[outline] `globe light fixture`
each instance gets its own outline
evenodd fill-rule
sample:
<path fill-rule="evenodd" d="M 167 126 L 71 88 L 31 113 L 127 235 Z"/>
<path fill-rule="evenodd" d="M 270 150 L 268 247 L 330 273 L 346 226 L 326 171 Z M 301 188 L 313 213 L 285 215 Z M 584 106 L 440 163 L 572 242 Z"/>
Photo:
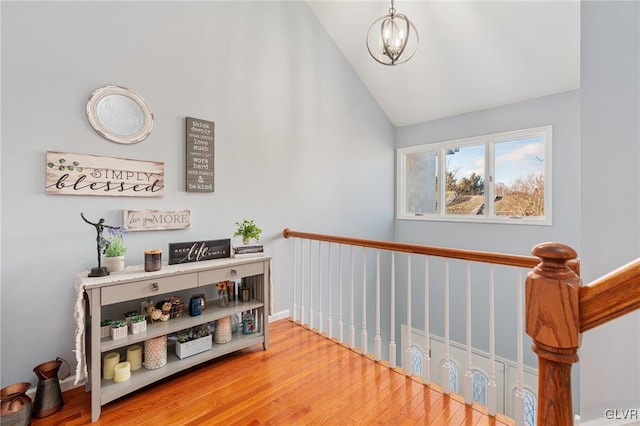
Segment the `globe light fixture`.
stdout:
<path fill-rule="evenodd" d="M 394 6 L 394 0 L 391 0 L 391 7 L 388 14 L 377 19 L 370 25 L 367 35 L 367 48 L 371 56 L 378 62 L 384 65 L 397 65 L 406 62 L 413 57 L 417 49 L 419 43 L 419 39 L 417 31 L 413 23 L 404 14 L 396 13 Z"/>

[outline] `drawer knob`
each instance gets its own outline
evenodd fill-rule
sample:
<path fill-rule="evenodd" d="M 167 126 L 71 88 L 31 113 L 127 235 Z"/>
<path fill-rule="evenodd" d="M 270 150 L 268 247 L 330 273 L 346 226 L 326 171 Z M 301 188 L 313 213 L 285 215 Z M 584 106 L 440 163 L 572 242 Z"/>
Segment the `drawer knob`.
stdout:
<path fill-rule="evenodd" d="M 236 276 L 237 274 L 237 270 L 233 269 L 231 269 L 230 272 L 231 276 Z"/>
<path fill-rule="evenodd" d="M 159 286 L 157 282 L 155 282 L 151 284 L 152 290 L 153 291 L 157 291 L 159 290 Z"/>

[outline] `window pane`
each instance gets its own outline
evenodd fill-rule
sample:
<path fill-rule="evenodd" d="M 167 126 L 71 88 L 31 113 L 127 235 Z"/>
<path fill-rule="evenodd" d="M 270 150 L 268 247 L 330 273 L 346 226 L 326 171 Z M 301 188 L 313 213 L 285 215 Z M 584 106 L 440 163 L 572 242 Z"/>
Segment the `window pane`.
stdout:
<path fill-rule="evenodd" d="M 446 149 L 446 168 L 445 173 L 447 185 L 446 190 L 446 215 L 485 215 L 484 202 L 485 148 L 483 144 Z"/>
<path fill-rule="evenodd" d="M 516 217 L 533 216 L 544 216 L 544 140 L 542 136 L 498 143 L 495 144 L 495 213 L 498 216 L 512 216 Z"/>
<path fill-rule="evenodd" d="M 406 155 L 405 197 L 405 213 L 415 215 L 431 214 L 437 212 L 437 195 L 438 154 L 434 151 L 425 151 Z"/>

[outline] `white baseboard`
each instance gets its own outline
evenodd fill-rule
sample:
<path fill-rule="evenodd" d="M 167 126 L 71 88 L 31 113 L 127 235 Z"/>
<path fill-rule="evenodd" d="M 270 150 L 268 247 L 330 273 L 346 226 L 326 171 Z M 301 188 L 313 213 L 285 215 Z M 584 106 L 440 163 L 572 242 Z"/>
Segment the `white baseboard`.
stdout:
<path fill-rule="evenodd" d="M 74 388 L 84 386 L 84 382 L 77 385 L 74 384 L 75 380 L 75 374 L 65 379 L 60 381 L 60 388 L 63 393 Z M 37 391 L 37 385 L 31 388 L 25 393 L 33 400 L 35 400 L 35 396 Z"/>
<path fill-rule="evenodd" d="M 278 320 L 290 317 L 290 313 L 288 309 L 283 311 L 277 312 L 269 316 L 268 322 L 270 323 Z"/>

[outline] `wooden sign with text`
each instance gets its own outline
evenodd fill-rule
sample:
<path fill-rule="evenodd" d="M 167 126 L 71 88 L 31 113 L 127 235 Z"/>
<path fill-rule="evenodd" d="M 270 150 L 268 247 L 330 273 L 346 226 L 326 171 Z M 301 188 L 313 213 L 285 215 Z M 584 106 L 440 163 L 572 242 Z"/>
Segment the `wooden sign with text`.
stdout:
<path fill-rule="evenodd" d="M 209 121 L 186 117 L 186 192 L 214 192 L 214 123 Z"/>
<path fill-rule="evenodd" d="M 162 197 L 164 193 L 164 163 L 160 162 L 145 161 L 61 152 L 48 151 L 46 155 L 46 194 L 59 195 L 86 195 L 109 196 L 149 197 Z"/>
<path fill-rule="evenodd" d="M 123 223 L 125 228 L 129 231 L 164 230 L 183 229 L 190 228 L 190 210 L 123 210 Z"/>
<path fill-rule="evenodd" d="M 230 257 L 230 239 L 217 240 L 201 241 L 181 243 L 169 243 L 169 257 L 168 264 L 177 264 L 194 262 L 222 258 L 226 258 Z"/>

